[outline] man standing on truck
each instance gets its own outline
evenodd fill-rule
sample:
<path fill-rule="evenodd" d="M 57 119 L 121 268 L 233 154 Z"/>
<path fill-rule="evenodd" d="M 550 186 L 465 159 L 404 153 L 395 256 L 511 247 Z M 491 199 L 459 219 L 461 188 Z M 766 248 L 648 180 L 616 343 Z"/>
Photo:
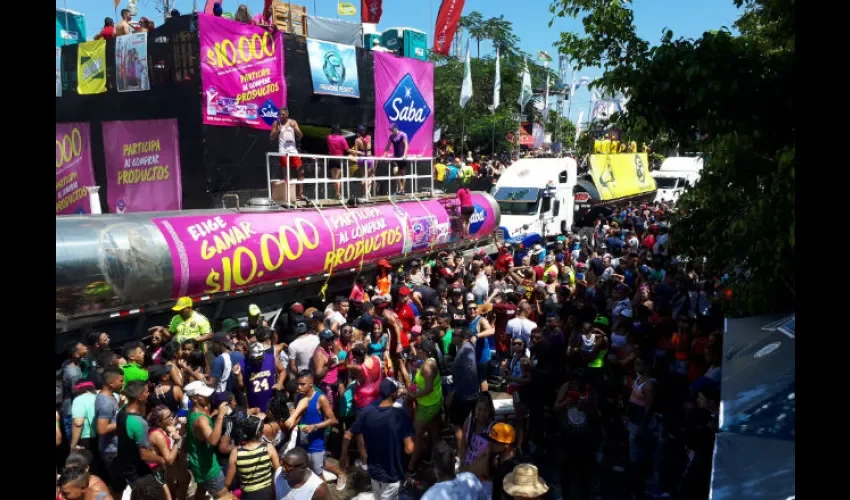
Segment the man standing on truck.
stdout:
<path fill-rule="evenodd" d="M 171 320 L 168 330 L 174 338 L 180 343 L 188 339 L 192 339 L 200 343 L 210 340 L 212 337 L 212 330 L 209 320 L 201 314 L 192 309 L 193 303 L 191 297 L 180 297 L 172 310 L 177 313 Z"/>

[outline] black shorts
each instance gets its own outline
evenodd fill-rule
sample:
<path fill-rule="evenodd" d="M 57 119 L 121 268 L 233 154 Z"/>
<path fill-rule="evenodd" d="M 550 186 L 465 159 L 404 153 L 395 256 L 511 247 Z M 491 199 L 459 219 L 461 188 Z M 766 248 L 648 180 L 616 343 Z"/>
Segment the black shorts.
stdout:
<path fill-rule="evenodd" d="M 464 216 L 471 216 L 474 212 L 474 207 L 461 207 L 461 214 Z"/>
<path fill-rule="evenodd" d="M 470 400 L 453 400 L 449 413 L 449 420 L 451 424 L 458 426 L 462 426 L 475 408 L 477 403 L 477 398 Z"/>
<path fill-rule="evenodd" d="M 398 173 L 403 175 L 406 174 L 408 164 L 407 160 L 396 159 L 398 160 L 392 160 L 391 164 L 393 167 L 398 168 Z"/>

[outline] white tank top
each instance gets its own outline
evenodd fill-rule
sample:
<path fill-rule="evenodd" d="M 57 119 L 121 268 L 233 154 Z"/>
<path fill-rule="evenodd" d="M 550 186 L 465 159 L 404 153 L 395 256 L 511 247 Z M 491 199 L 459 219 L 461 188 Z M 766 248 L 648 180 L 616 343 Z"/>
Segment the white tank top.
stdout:
<path fill-rule="evenodd" d="M 321 478 L 311 471 L 310 474 L 310 478 L 299 488 L 291 488 L 288 493 L 283 498 L 283 500 L 312 500 L 314 494 L 317 488 L 323 484 L 323 480 Z"/>
<path fill-rule="evenodd" d="M 297 153 L 297 148 L 295 136 L 295 128 L 291 125 L 289 119 L 285 124 L 281 124 L 279 135 L 279 153 Z"/>

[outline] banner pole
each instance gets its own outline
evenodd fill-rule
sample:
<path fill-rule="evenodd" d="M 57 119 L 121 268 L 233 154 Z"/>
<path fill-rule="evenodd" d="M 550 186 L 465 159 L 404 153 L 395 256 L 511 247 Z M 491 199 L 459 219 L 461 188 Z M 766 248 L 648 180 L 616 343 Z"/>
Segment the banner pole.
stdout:
<path fill-rule="evenodd" d="M 462 130 L 460 148 L 462 162 L 465 157 L 463 155 L 464 150 L 465 134 L 465 115 L 466 114 L 462 115 Z"/>
<path fill-rule="evenodd" d="M 492 125 L 491 146 L 491 156 L 495 156 L 495 124 L 496 122 L 495 111 L 492 116 Z"/>

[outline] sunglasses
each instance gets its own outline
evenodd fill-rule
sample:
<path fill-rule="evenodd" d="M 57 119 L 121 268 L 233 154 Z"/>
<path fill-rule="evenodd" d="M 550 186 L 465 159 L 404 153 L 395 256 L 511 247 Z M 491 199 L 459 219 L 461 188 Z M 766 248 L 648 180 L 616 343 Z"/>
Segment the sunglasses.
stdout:
<path fill-rule="evenodd" d="M 517 346 L 521 346 L 524 344 L 521 342 L 513 342 L 512 345 Z"/>
<path fill-rule="evenodd" d="M 279 462 L 286 473 L 293 470 L 299 468 L 306 466 L 306 464 L 302 464 L 292 465 L 287 463 L 283 461 Z"/>

